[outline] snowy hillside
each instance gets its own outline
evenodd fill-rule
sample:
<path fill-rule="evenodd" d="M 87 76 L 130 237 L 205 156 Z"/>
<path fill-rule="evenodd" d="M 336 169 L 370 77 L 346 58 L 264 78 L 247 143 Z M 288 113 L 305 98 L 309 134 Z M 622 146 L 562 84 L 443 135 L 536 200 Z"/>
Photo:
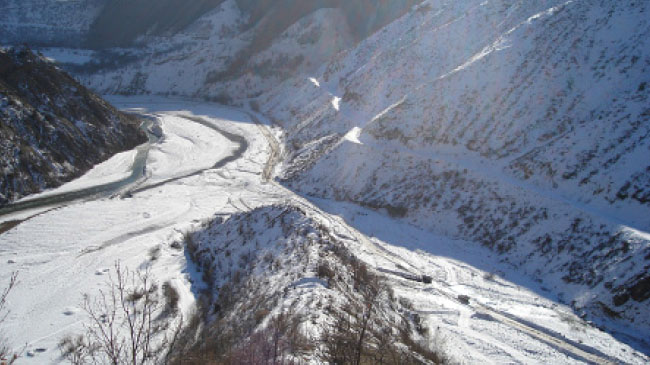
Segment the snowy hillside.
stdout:
<path fill-rule="evenodd" d="M 505 260 L 538 279 L 564 302 L 601 324 L 644 338 L 650 333 L 648 305 L 650 252 L 648 189 L 649 145 L 648 76 L 650 27 L 646 18 L 647 4 L 638 2 L 530 1 L 473 1 L 427 2 L 332 62 L 311 79 L 295 78 L 259 98 L 262 109 L 284 128 L 288 151 L 284 178 L 289 187 L 307 194 L 356 202 L 368 207 L 385 208 L 389 213 L 446 236 L 476 241 L 503 254 Z"/>
<path fill-rule="evenodd" d="M 278 83 L 292 75 L 314 70 L 337 53 L 353 44 L 344 15 L 337 9 L 321 9 L 301 19 L 276 37 L 268 48 L 260 49 L 253 48 L 259 33 L 264 31 L 263 24 L 241 32 L 246 23 L 246 15 L 240 11 L 234 0 L 229 0 L 199 19 L 189 27 L 173 37 L 148 37 L 144 42 L 148 45 L 143 49 L 133 49 L 117 50 L 118 54 L 130 54 L 125 63 L 105 68 L 105 64 L 111 64 L 115 54 L 110 52 L 105 59 L 99 58 L 88 63 L 83 67 L 74 67 L 70 70 L 76 72 L 85 84 L 104 93 L 150 93 L 210 97 L 225 103 L 243 97 L 254 96 L 269 90 Z"/>
<path fill-rule="evenodd" d="M 0 45 L 28 43 L 32 46 L 49 45 L 76 47 L 82 46 L 85 36 L 95 18 L 101 11 L 107 0 L 67 0 L 63 1 L 43 0 L 3 0 L 0 4 Z"/>
<path fill-rule="evenodd" d="M 185 237 L 187 249 L 203 273 L 203 279 L 208 284 L 206 314 L 213 318 L 209 326 L 198 333 L 190 332 L 185 337 L 203 339 L 177 353 L 179 364 L 190 358 L 197 363 L 217 358 L 227 358 L 239 363 L 262 363 L 269 358 L 268 350 L 275 350 L 284 362 L 292 359 L 312 364 L 327 363 L 352 363 L 356 357 L 356 343 L 363 340 L 363 361 L 374 362 L 400 358 L 401 363 L 412 364 L 436 363 L 444 357 L 439 348 L 434 352 L 420 342 L 426 330 L 419 321 L 414 321 L 413 310 L 404 299 L 398 301 L 383 279 L 347 250 L 344 244 L 330 228 L 315 220 L 299 207 L 277 205 L 257 208 L 249 212 L 232 215 L 225 221 L 219 218 Z"/>
<path fill-rule="evenodd" d="M 11 1 L 0 19 L 0 42 L 31 42 L 60 45 L 61 39 L 81 39 L 91 33 L 98 49 L 42 48 L 42 52 L 91 88 L 132 111 L 148 114 L 158 136 L 143 150 L 126 152 L 94 167 L 87 175 L 47 194 L 55 195 L 140 173 L 113 196 L 86 201 L 70 200 L 52 210 L 17 211 L 0 217 L 0 251 L 2 279 L 19 270 L 25 284 L 16 287 L 6 323 L 12 348 L 27 342 L 28 363 L 56 362 L 58 335 L 78 333 L 84 322 L 78 301 L 102 281 L 116 259 L 132 270 L 148 270 L 176 292 L 177 321 L 186 323 L 169 355 L 172 363 L 244 362 L 379 363 L 436 363 L 445 353 L 460 363 L 647 363 L 650 346 L 650 45 L 649 2 L 593 0 L 321 0 L 202 0 L 175 14 L 176 0 L 160 1 L 150 13 L 145 2 L 102 5 L 106 0 L 52 1 L 37 9 L 40 0 Z M 0 203 L 78 175 L 112 152 L 134 146 L 134 125 L 118 128 L 126 118 L 68 77 L 60 87 L 1 63 L 17 55 L 0 52 L 0 78 L 1 158 L 5 174 L 0 184 Z M 22 68 L 56 70 L 44 58 L 27 55 Z M 57 141 L 57 150 L 42 148 L 43 141 Z M 37 161 L 38 169 L 26 167 L 26 156 Z M 70 20 L 54 21 L 62 13 L 75 15 Z M 97 122 L 96 114 L 107 115 L 108 124 Z M 143 21 L 126 29 L 131 17 Z"/>
<path fill-rule="evenodd" d="M 2 141 L 0 147 L 0 166 L 3 178 L 0 182 L 0 204 L 4 204 L 26 195 L 38 192 L 47 188 L 53 188 L 82 175 L 94 165 L 105 160 L 115 153 L 130 149 L 147 140 L 139 128 L 139 120 L 121 113 L 50 63 L 27 49 L 0 50 L 0 136 Z"/>
<path fill-rule="evenodd" d="M 69 62 L 73 58 L 61 49 L 42 49 L 45 54 L 60 62 L 64 68 L 78 76 L 83 83 L 104 94 L 136 94 L 149 93 L 198 97 L 231 103 L 235 100 L 257 96 L 291 76 L 311 74 L 341 51 L 349 48 L 408 10 L 417 0 L 390 2 L 373 0 L 354 2 L 342 2 L 335 0 L 316 2 L 305 2 L 293 0 L 260 3 L 241 0 L 207 0 L 195 3 L 189 8 L 177 13 L 172 10 L 176 0 L 152 4 L 150 13 L 145 2 L 134 4 L 109 3 L 98 13 L 79 15 L 92 25 L 78 37 L 88 39 L 84 46 L 96 50 L 88 60 Z M 17 36 L 4 42 L 20 43 L 21 39 Z M 67 53 L 76 55 L 80 50 L 71 48 Z M 26 37 L 28 43 L 34 42 Z"/>

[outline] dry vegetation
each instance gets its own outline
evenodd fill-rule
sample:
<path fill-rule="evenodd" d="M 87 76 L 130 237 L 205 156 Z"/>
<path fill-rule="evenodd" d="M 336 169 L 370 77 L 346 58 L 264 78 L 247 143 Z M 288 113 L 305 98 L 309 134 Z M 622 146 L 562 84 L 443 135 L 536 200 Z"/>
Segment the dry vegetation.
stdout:
<path fill-rule="evenodd" d="M 86 295 L 83 308 L 89 319 L 82 334 L 67 336 L 60 341 L 59 346 L 63 358 L 75 365 L 88 364 L 127 364 L 131 365 L 167 363 L 167 354 L 173 349 L 177 334 L 182 324 L 182 317 L 178 322 L 178 326 L 168 338 L 170 315 L 176 313 L 178 294 L 168 282 L 163 285 L 164 304 L 161 298 L 158 286 L 148 272 L 131 272 L 115 263 L 115 276 L 111 277 L 106 290 L 101 290 L 95 298 Z"/>
<path fill-rule="evenodd" d="M 428 333 L 410 307 L 398 300 L 382 278 L 351 254 L 340 242 L 336 242 L 326 227 L 319 226 L 317 237 L 287 246 L 283 252 L 303 259 L 293 262 L 280 254 L 244 255 L 228 281 L 217 287 L 214 279 L 215 271 L 211 250 L 201 246 L 196 235 L 186 234 L 185 241 L 188 256 L 201 266 L 210 289 L 206 291 L 199 307 L 180 336 L 170 362 L 176 364 L 299 364 L 311 361 L 341 364 L 435 364 L 448 362 L 441 349 L 430 350 L 426 347 Z M 327 296 L 292 299 L 289 288 L 279 292 L 268 292 L 264 279 L 256 275 L 251 268 L 258 266 L 268 267 L 268 276 L 293 265 L 303 265 L 305 277 L 315 276 L 327 283 Z M 279 216 L 276 211 L 271 224 L 281 224 L 286 237 L 291 236 L 295 221 L 281 219 L 300 209 L 283 207 L 284 211 Z M 257 240 L 247 232 L 246 222 L 238 226 L 225 221 L 216 223 L 224 226 L 211 232 L 238 231 L 246 237 L 243 244 Z M 309 259 L 310 248 L 317 248 L 319 260 Z M 223 255 L 231 258 L 233 254 L 221 247 Z"/>
<path fill-rule="evenodd" d="M 7 342 L 2 325 L 8 314 L 6 307 L 7 299 L 12 289 L 16 286 L 17 282 L 17 273 L 13 273 L 10 278 L 7 286 L 4 290 L 0 295 L 0 363 L 3 365 L 7 365 L 15 363 L 18 358 L 19 354 L 12 351 Z"/>

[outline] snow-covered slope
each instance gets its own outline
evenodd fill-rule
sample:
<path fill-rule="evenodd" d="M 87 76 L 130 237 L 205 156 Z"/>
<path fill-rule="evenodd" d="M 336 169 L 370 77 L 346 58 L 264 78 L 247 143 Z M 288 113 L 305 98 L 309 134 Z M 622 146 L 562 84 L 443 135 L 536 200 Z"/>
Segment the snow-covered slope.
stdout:
<path fill-rule="evenodd" d="M 572 1 L 428 1 L 327 65 L 311 79 L 295 78 L 259 98 L 262 109 L 285 128 L 288 152 L 284 179 L 291 188 L 314 195 L 352 201 L 374 208 L 386 208 L 389 213 L 444 235 L 476 241 L 503 254 L 505 259 L 546 285 L 565 302 L 600 323 L 646 339 L 650 331 L 648 306 L 650 257 L 648 183 L 649 118 L 647 78 L 650 61 L 646 2 Z"/>
<path fill-rule="evenodd" d="M 2 173 L 0 184 L 0 204 L 4 204 L 31 193 L 35 193 L 47 188 L 52 188 L 81 175 L 98 163 L 103 161 L 115 153 L 130 149 L 147 139 L 139 127 L 139 122 L 136 118 L 123 114 L 43 58 L 35 55 L 26 49 L 5 51 L 0 49 L 0 166 Z"/>
<path fill-rule="evenodd" d="M 33 46 L 40 45 L 53 45 L 73 47 L 78 47 L 82 45 L 86 34 L 95 18 L 101 11 L 107 0 L 65 0 L 61 1 L 45 0 L 3 0 L 0 4 L 0 45 L 28 43 Z"/>
<path fill-rule="evenodd" d="M 491 249 L 499 258 L 494 267 L 511 269 L 508 276 L 524 277 L 516 284 L 473 282 L 480 271 L 470 267 L 463 275 L 440 274 L 432 288 L 407 289 L 395 280 L 391 283 L 407 293 L 416 293 L 420 306 L 435 303 L 434 314 L 447 324 L 459 351 L 477 351 L 464 360 L 562 362 L 552 346 L 525 343 L 512 350 L 498 341 L 519 341 L 519 326 L 510 327 L 507 337 L 499 330 L 504 322 L 478 325 L 468 319 L 486 320 L 479 308 L 459 306 L 454 295 L 464 293 L 492 301 L 510 301 L 522 285 L 536 294 L 526 293 L 525 308 L 496 303 L 498 309 L 529 321 L 554 319 L 549 328 L 568 334 L 564 314 L 553 315 L 557 300 L 572 307 L 576 313 L 641 351 L 649 354 L 650 320 L 650 185 L 648 81 L 650 62 L 650 27 L 647 2 L 593 0 L 488 0 L 426 1 L 358 44 L 346 7 L 325 8 L 300 16 L 264 43 L 259 41 L 278 10 L 266 14 L 242 11 L 243 0 L 227 0 L 182 31 L 171 36 L 147 35 L 136 40 L 139 47 L 88 52 L 90 59 L 68 66 L 89 86 L 104 93 L 189 95 L 227 103 L 246 103 L 265 114 L 284 129 L 285 160 L 279 169 L 283 185 L 337 207 L 330 199 L 355 203 L 361 218 L 370 209 L 389 215 L 364 222 L 369 238 L 359 233 L 348 247 L 367 262 L 386 260 L 379 250 L 368 248 L 384 244 L 370 235 L 380 232 L 393 254 L 411 257 L 420 271 L 432 270 L 424 257 L 467 249 Z M 247 287 L 262 297 L 271 297 L 277 288 L 291 286 L 297 270 L 315 271 L 310 262 L 295 261 L 301 250 L 315 250 L 304 236 L 315 232 L 315 222 L 292 210 L 289 224 L 301 229 L 286 229 L 268 218 L 286 208 L 273 206 L 218 221 L 196 234 L 204 251 L 198 256 L 210 278 L 216 272 L 234 278 L 237 265 L 256 281 L 272 275 L 269 287 Z M 621 345 L 605 349 L 614 340 L 604 335 L 592 336 L 593 327 L 586 332 L 569 334 L 572 342 L 593 342 L 588 346 L 628 362 L 644 361 Z M 296 267 L 280 273 L 259 265 L 253 250 L 272 252 Z M 256 198 L 256 205 L 295 198 L 273 183 L 259 186 L 274 193 Z M 178 169 L 165 158 L 183 163 L 183 158 L 161 149 L 158 172 L 165 178 Z M 234 193 L 224 203 L 239 211 L 253 209 Z M 253 308 L 235 309 L 223 318 L 254 317 Z M 476 264 L 475 256 L 461 256 L 459 268 Z M 223 249 L 237 242 L 237 263 Z M 448 293 L 455 301 L 432 299 L 429 293 Z M 249 180 L 231 188 L 250 194 Z M 216 179 L 230 179 L 231 171 L 212 172 Z M 217 293 L 226 280 L 218 276 L 212 284 Z M 418 226 L 416 250 L 412 246 L 412 225 Z M 208 207 L 195 217 L 207 218 L 215 210 Z M 179 144 L 184 133 L 169 125 Z M 285 251 L 277 251 L 278 242 L 290 243 Z M 308 292 L 318 296 L 322 288 L 317 285 Z M 391 233 L 382 224 L 410 237 Z M 271 312 L 282 307 L 274 301 Z M 55 50 L 65 58 L 66 50 Z"/>
<path fill-rule="evenodd" d="M 188 251 L 203 273 L 203 279 L 208 284 L 206 314 L 210 319 L 209 326 L 198 335 L 190 331 L 189 337 L 202 339 L 177 355 L 179 363 L 188 358 L 209 362 L 219 358 L 230 358 L 242 363 L 264 363 L 271 358 L 297 359 L 302 363 L 351 363 L 358 340 L 363 347 L 362 360 L 373 363 L 382 358 L 399 358 L 402 363 L 431 364 L 444 357 L 439 348 L 434 352 L 419 343 L 425 330 L 420 328 L 421 334 L 416 334 L 413 308 L 403 305 L 409 301 L 399 300 L 379 276 L 351 253 L 331 228 L 310 216 L 301 207 L 275 205 L 261 207 L 231 216 L 225 220 L 218 218 L 203 226 L 198 232 L 188 234 L 185 239 Z M 277 337 L 283 343 L 271 357 L 266 350 L 272 347 Z M 278 324 L 279 319 L 289 324 L 289 330 Z M 369 320 L 367 328 L 361 328 L 362 319 Z"/>
<path fill-rule="evenodd" d="M 243 97 L 254 96 L 269 90 L 279 82 L 291 76 L 314 70 L 334 55 L 352 44 L 352 38 L 345 18 L 339 9 L 321 9 L 302 18 L 276 37 L 268 48 L 254 49 L 256 37 L 265 29 L 261 24 L 242 33 L 247 17 L 239 9 L 234 0 L 229 0 L 199 19 L 188 28 L 172 37 L 148 37 L 142 41 L 146 46 L 142 49 L 136 48 L 115 51 L 119 54 L 130 54 L 125 63 L 106 67 L 116 56 L 112 51 L 104 58 L 100 57 L 86 65 L 70 68 L 90 87 L 104 93 L 152 93 L 209 97 L 225 102 Z"/>

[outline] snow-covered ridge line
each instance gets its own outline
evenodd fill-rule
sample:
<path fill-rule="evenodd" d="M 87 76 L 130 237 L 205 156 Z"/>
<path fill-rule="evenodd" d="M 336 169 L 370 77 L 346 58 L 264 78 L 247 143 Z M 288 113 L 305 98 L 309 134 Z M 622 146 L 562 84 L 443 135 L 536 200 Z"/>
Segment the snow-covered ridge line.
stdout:
<path fill-rule="evenodd" d="M 347 247 L 353 247 L 352 252 L 359 251 L 361 246 L 362 256 L 367 256 L 370 250 L 372 259 L 365 263 L 381 273 L 400 274 L 397 276 L 410 280 L 427 283 L 431 278 L 427 275 L 423 275 L 423 270 L 372 240 L 360 232 L 339 216 L 328 214 L 313 203 L 273 181 L 274 185 L 285 191 L 288 198 L 284 203 L 298 207 L 310 217 L 323 225 L 332 229 L 332 233 L 337 237 L 353 241 L 347 243 Z M 530 336 L 579 361 L 607 364 L 613 364 L 618 362 L 615 356 L 606 354 L 596 348 L 586 345 L 580 340 L 572 340 L 559 332 L 536 324 L 529 320 L 524 319 L 511 312 L 496 309 L 487 304 L 480 301 L 465 304 L 457 292 L 443 288 L 449 288 L 442 283 L 443 287 L 437 289 L 437 294 L 445 296 L 452 301 L 468 305 L 476 312 L 498 321 L 512 328 L 523 332 Z M 383 260 L 392 263 L 398 271 L 394 271 L 378 265 L 377 262 Z M 268 142 L 271 146 L 277 143 L 272 135 L 265 133 Z M 399 271 L 407 270 L 406 274 Z"/>
<path fill-rule="evenodd" d="M 307 78 L 296 77 L 257 99 L 262 111 L 285 128 L 286 157 L 282 176 L 290 188 L 305 194 L 380 208 L 436 234 L 471 241 L 490 247 L 531 277 L 535 278 L 577 311 L 626 340 L 635 336 L 638 348 L 648 352 L 645 339 L 650 331 L 648 305 L 648 276 L 650 213 L 647 157 L 650 116 L 647 109 L 650 27 L 643 16 L 648 10 L 646 3 L 555 1 L 466 1 L 444 3 L 429 1 L 330 62 L 322 71 Z M 337 109 L 332 105 L 330 89 L 342 97 Z"/>

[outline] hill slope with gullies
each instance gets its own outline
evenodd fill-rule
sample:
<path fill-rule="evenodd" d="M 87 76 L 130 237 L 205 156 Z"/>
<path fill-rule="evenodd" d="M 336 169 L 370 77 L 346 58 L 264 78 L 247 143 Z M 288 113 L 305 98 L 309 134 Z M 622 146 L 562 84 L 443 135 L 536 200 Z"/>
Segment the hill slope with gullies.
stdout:
<path fill-rule="evenodd" d="M 82 0 L 38 8 L 42 0 L 25 0 L 0 16 L 0 42 L 31 42 L 62 46 L 60 38 L 73 33 L 88 49 L 41 49 L 89 88 L 101 94 L 122 94 L 129 105 L 157 102 L 158 96 L 190 97 L 192 102 L 172 103 L 169 132 L 192 132 L 191 124 L 175 125 L 191 104 L 205 102 L 196 113 L 209 103 L 241 107 L 254 123 L 237 118 L 235 124 L 250 142 L 251 164 L 195 175 L 191 183 L 164 184 L 173 206 L 186 190 L 201 187 L 187 207 L 201 211 L 122 234 L 114 243 L 138 234 L 144 243 L 158 227 L 176 225 L 170 237 L 181 235 L 178 220 L 187 218 L 186 256 L 175 254 L 184 263 L 197 262 L 207 287 L 206 316 L 222 327 L 195 327 L 187 339 L 205 339 L 209 346 L 238 345 L 213 355 L 256 356 L 239 345 L 263 340 L 251 334 L 283 318 L 282 309 L 289 301 L 315 315 L 312 328 L 320 332 L 336 319 L 322 307 L 337 300 L 325 294 L 328 289 L 342 297 L 350 294 L 342 283 L 353 283 L 357 261 L 376 271 L 390 287 L 416 304 L 387 309 L 385 320 L 425 318 L 430 328 L 453 334 L 451 344 L 464 362 L 551 363 L 610 361 L 646 363 L 650 348 L 650 29 L 649 1 L 567 0 L 199 0 L 184 8 L 180 1 L 132 1 Z M 41 58 L 20 50 L 0 52 L 0 130 L 3 177 L 0 204 L 66 181 L 116 151 L 132 147 L 141 140 L 136 125 Z M 330 281 L 318 266 L 326 261 L 330 267 L 341 267 L 341 277 Z M 55 24 L 56 15 L 75 14 L 75 20 Z M 202 198 L 209 191 L 224 200 L 217 203 Z M 289 288 L 305 285 L 310 291 L 289 293 Z M 202 350 L 189 340 L 185 351 Z M 143 197 L 158 202 L 152 188 Z M 42 27 L 52 31 L 39 38 Z M 402 350 L 408 341 L 396 342 Z"/>
<path fill-rule="evenodd" d="M 641 340 L 650 334 L 649 310 L 650 286 L 650 179 L 650 110 L 648 106 L 650 54 L 647 2 L 571 1 L 475 1 L 441 2 L 427 1 L 354 48 L 339 55 L 310 80 L 295 78 L 257 99 L 262 111 L 285 129 L 286 157 L 283 179 L 287 186 L 309 195 L 352 202 L 377 209 L 447 237 L 474 241 L 502 255 L 504 260 L 539 281 L 548 292 L 598 324 L 636 335 Z"/>
<path fill-rule="evenodd" d="M 139 128 L 139 120 L 121 113 L 98 96 L 88 90 L 48 61 L 26 49 L 0 50 L 0 167 L 2 174 L 0 185 L 0 205 L 48 188 L 52 188 L 81 175 L 94 165 L 105 160 L 114 154 L 132 148 L 147 140 L 144 134 Z"/>

